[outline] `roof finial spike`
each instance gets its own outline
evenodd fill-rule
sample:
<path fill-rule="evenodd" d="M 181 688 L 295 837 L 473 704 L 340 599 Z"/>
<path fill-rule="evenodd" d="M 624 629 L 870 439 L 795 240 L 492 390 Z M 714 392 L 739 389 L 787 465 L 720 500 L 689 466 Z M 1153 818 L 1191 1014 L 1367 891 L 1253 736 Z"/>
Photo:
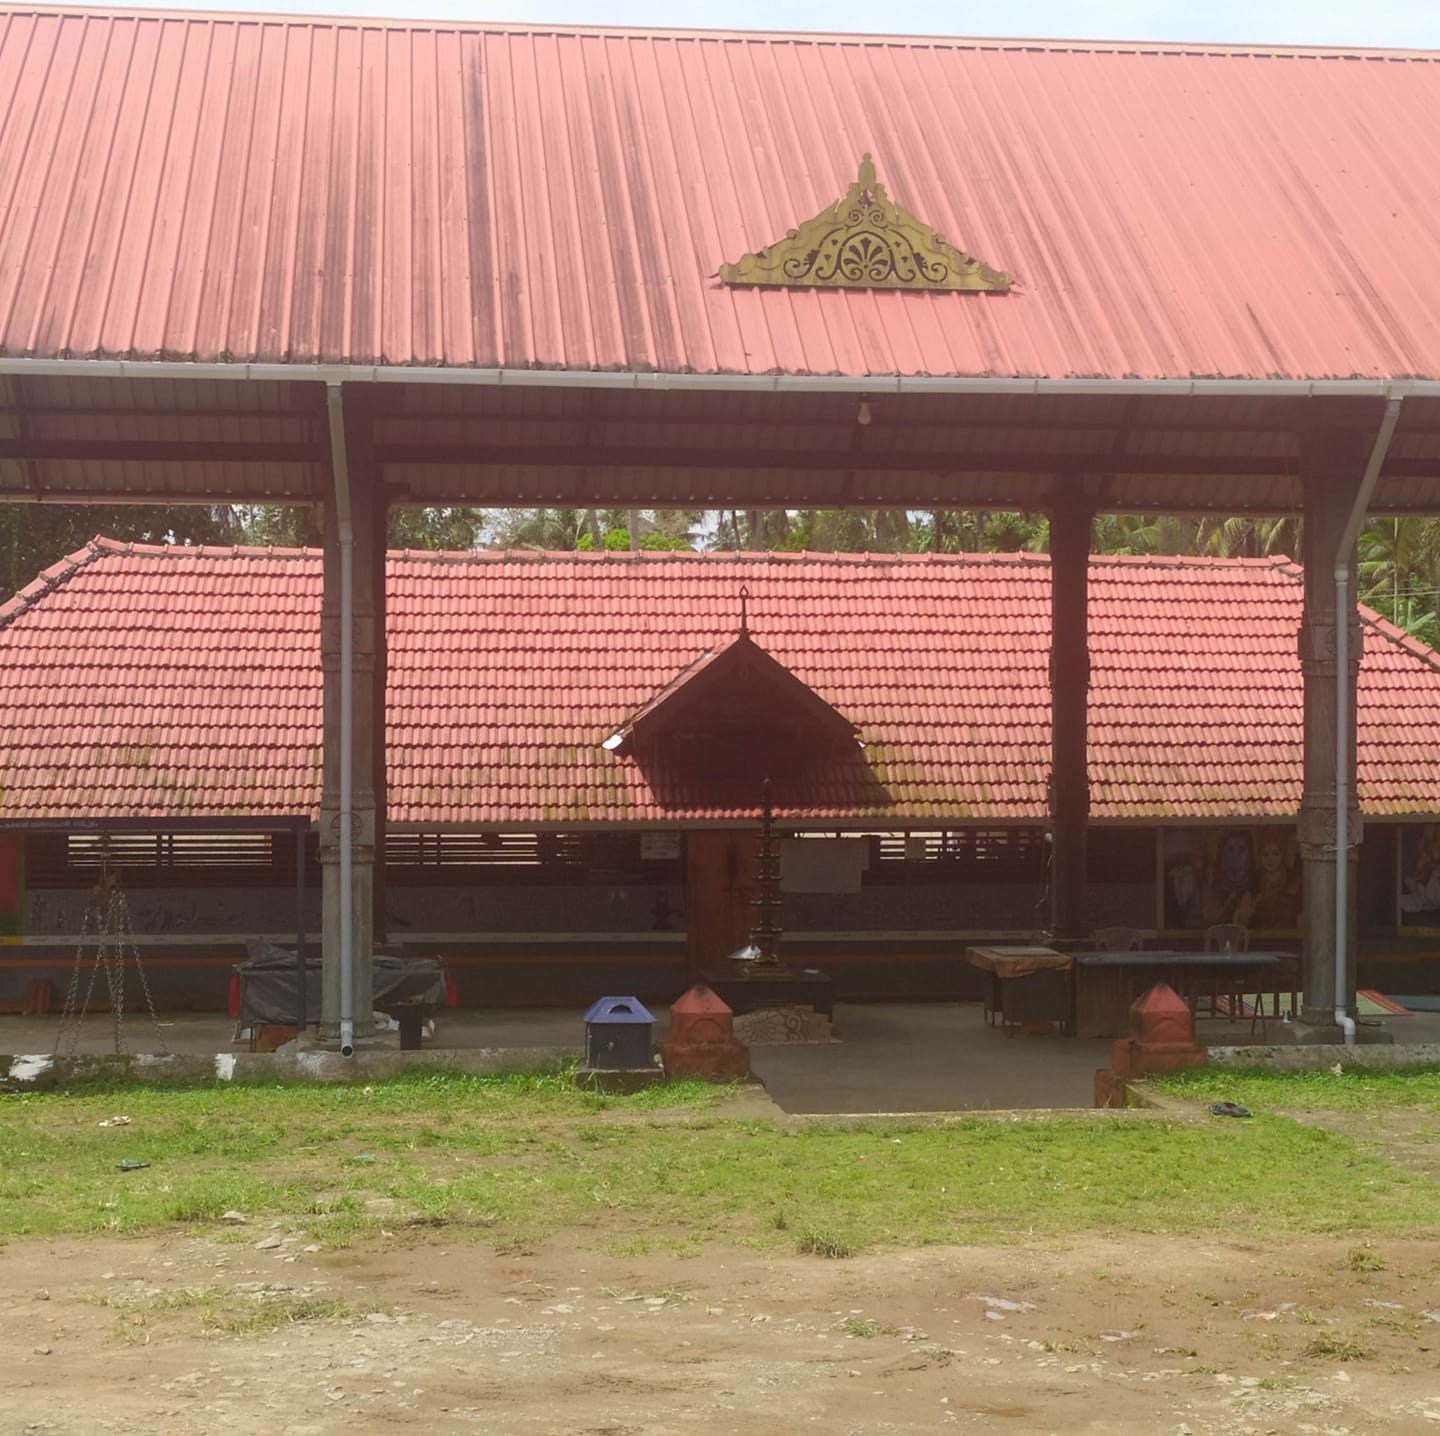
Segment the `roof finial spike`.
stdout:
<path fill-rule="evenodd" d="M 739 591 L 740 603 L 740 635 L 748 636 L 747 604 L 749 595 L 749 591 L 747 586 L 742 585 Z"/>

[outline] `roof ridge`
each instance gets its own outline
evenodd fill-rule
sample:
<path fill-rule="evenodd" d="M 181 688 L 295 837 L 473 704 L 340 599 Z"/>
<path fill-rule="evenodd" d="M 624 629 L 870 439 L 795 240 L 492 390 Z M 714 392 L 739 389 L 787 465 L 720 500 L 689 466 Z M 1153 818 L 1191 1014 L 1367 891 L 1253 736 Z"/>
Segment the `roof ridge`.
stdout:
<path fill-rule="evenodd" d="M 288 559 L 293 558 L 318 558 L 323 556 L 323 549 L 319 548 L 275 545 L 154 544 L 131 540 L 116 540 L 100 534 L 91 540 L 91 545 L 111 555 L 174 558 L 210 557 L 217 558 L 261 557 Z"/>
<path fill-rule="evenodd" d="M 1368 605 L 1357 601 L 1357 608 L 1361 622 L 1376 629 L 1395 646 L 1399 647 L 1434 671 L 1440 672 L 1440 654 Z"/>
<path fill-rule="evenodd" d="M 649 40 L 682 39 L 736 43 L 796 43 L 1044 53 L 1089 53 L 1242 58 L 1311 59 L 1358 58 L 1427 63 L 1440 62 L 1440 49 L 1330 45 L 1230 44 L 1177 41 L 1061 37 L 1057 38 L 965 36 L 829 31 L 753 30 L 565 24 L 533 24 L 500 20 L 420 19 L 375 16 L 130 7 L 126 6 L 0 4 L 0 14 L 59 16 L 91 15 L 124 20 L 261 24 L 334 29 L 397 29 L 414 33 L 479 32 L 499 35 L 588 36 Z"/>
<path fill-rule="evenodd" d="M 1047 566 L 1049 553 L 1015 550 L 972 552 L 871 552 L 711 550 L 656 550 L 442 549 L 386 548 L 387 558 L 427 563 L 510 563 L 604 565 L 661 565 L 683 563 L 715 564 L 844 565 L 862 568 L 901 566 Z M 88 562 L 104 554 L 167 558 L 262 558 L 315 560 L 323 557 L 323 548 L 270 545 L 154 544 L 95 536 L 87 546 Z M 1273 570 L 1301 580 L 1304 568 L 1287 554 L 1256 557 L 1213 555 L 1117 554 L 1091 552 L 1090 565 L 1174 567 L 1231 570 Z"/>
<path fill-rule="evenodd" d="M 117 542 L 97 535 L 84 546 L 44 569 L 33 580 L 0 606 L 0 628 L 6 627 L 64 584 L 73 574 L 97 561 L 102 555 L 116 550 Z"/>
<path fill-rule="evenodd" d="M 425 562 L 507 562 L 603 564 L 623 565 L 698 562 L 718 564 L 769 563 L 784 565 L 844 563 L 860 567 L 872 566 L 985 563 L 1048 563 L 1048 555 L 1023 551 L 972 553 L 901 552 L 867 552 L 711 550 L 573 550 L 517 549 L 433 550 L 405 548 L 387 550 L 389 557 Z"/>
<path fill-rule="evenodd" d="M 943 566 L 1049 565 L 1049 553 L 1020 550 L 969 552 L 873 552 L 709 550 L 572 550 L 520 549 L 434 550 L 406 548 L 387 550 L 389 557 L 424 562 L 491 562 L 603 564 L 624 565 L 681 563 L 736 564 L 742 563 L 791 565 L 816 564 L 870 567 L 939 564 Z M 1232 570 L 1293 570 L 1298 576 L 1303 570 L 1287 555 L 1271 555 L 1262 557 L 1192 554 L 1115 554 L 1091 552 L 1091 565 L 1122 565 Z"/>
<path fill-rule="evenodd" d="M 0 629 L 31 609 L 65 583 L 79 570 L 93 565 L 104 558 L 132 556 L 173 559 L 208 557 L 213 558 L 255 557 L 285 559 L 320 559 L 324 551 L 318 548 L 291 548 L 276 546 L 153 544 L 130 540 L 121 540 L 97 533 L 83 547 L 40 571 L 37 577 L 0 605 Z"/>
<path fill-rule="evenodd" d="M 1131 564 L 1139 566 L 1190 567 L 1229 569 L 1281 569 L 1290 566 L 1303 573 L 1295 562 L 1286 555 L 1269 555 L 1260 557 L 1198 554 L 1109 554 L 1096 552 L 1091 554 L 1091 561 L 1121 565 Z"/>

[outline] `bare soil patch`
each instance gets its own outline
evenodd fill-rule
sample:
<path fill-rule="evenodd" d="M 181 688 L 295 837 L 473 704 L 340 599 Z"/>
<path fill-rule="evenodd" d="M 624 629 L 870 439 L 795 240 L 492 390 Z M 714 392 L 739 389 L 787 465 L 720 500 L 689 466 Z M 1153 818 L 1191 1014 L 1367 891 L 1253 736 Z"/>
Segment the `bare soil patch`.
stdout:
<path fill-rule="evenodd" d="M 16 1240 L 0 1252 L 0 1348 L 8 1359 L 3 1431 L 164 1436 L 246 1431 L 312 1436 L 334 1433 L 586 1433 L 597 1436 L 703 1431 L 769 1436 L 804 1428 L 867 1435 L 955 1430 L 1075 1433 L 1407 1433 L 1440 1428 L 1440 1242 L 1387 1238 L 1363 1247 L 1351 1240 L 1085 1239 L 1053 1247 L 920 1248 L 832 1260 L 706 1246 L 698 1255 L 578 1253 L 559 1240 L 508 1253 L 440 1231 L 409 1231 L 335 1252 L 308 1251 L 284 1230 L 245 1226 L 230 1243 L 187 1235 Z"/>
<path fill-rule="evenodd" d="M 1440 1182 L 1440 1114 L 1432 1108 L 1377 1105 L 1364 1111 L 1280 1110 L 1280 1114 L 1350 1139 L 1399 1166 Z"/>

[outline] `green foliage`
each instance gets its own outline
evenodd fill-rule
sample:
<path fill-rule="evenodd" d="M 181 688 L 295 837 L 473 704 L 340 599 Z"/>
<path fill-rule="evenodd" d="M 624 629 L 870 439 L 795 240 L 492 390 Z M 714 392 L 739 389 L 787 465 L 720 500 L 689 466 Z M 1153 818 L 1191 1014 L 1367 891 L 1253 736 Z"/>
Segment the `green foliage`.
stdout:
<path fill-rule="evenodd" d="M 680 535 L 651 531 L 642 535 L 639 547 L 643 551 L 688 551 L 692 546 Z M 605 531 L 603 537 L 603 550 L 626 552 L 632 549 L 628 527 L 613 527 Z M 593 537 L 588 532 L 581 535 L 575 545 L 577 551 L 594 551 Z"/>
<path fill-rule="evenodd" d="M 962 512 L 958 511 L 940 511 L 927 516 L 923 533 L 923 548 L 953 553 L 978 552 L 1044 552 L 1048 544 L 1048 519 L 1044 516 L 1011 511 Z"/>
<path fill-rule="evenodd" d="M 99 506 L 36 504 L 0 504 L 0 602 L 33 581 L 42 570 L 84 547 L 96 535 L 139 543 L 231 544 L 249 542 L 235 510 L 228 507 L 183 506 L 163 507 L 125 505 Z"/>
<path fill-rule="evenodd" d="M 648 550 L 685 550 L 700 532 L 714 549 L 837 552 L 1044 552 L 1049 545 L 1046 516 L 1009 511 L 915 511 L 900 509 L 722 511 L 691 510 L 646 510 L 639 547 Z M 137 542 L 317 546 L 322 536 L 319 506 L 146 506 L 0 505 L 0 597 L 31 583 L 39 572 L 98 534 Z M 631 510 L 554 508 L 497 510 L 453 506 L 436 508 L 395 507 L 390 513 L 388 538 L 392 547 L 466 551 L 479 547 L 558 551 L 629 550 Z M 1440 646 L 1437 594 L 1440 590 L 1440 518 L 1376 517 L 1364 526 L 1358 544 L 1357 597 L 1406 632 L 1432 646 Z M 1236 557 L 1300 556 L 1300 524 L 1297 516 L 1197 516 L 1102 514 L 1094 520 L 1093 547 L 1099 553 Z"/>
<path fill-rule="evenodd" d="M 1437 592 L 1440 588 L 1440 518 L 1374 518 L 1363 528 L 1358 543 L 1358 590 L 1360 599 L 1411 635 L 1433 647 L 1440 643 L 1440 625 L 1437 621 Z"/>
<path fill-rule="evenodd" d="M 235 542 L 254 546 L 287 548 L 320 547 L 323 543 L 323 515 L 320 506 L 274 505 L 238 506 L 233 512 L 238 529 Z"/>
<path fill-rule="evenodd" d="M 490 548 L 536 548 L 551 551 L 628 551 L 632 548 L 629 528 L 630 510 L 533 509 L 492 513 L 484 539 Z M 691 549 L 688 534 L 699 525 L 702 516 L 699 510 L 644 511 L 640 549 L 665 551 Z"/>
<path fill-rule="evenodd" d="M 580 544 L 581 537 L 592 539 L 586 528 L 587 515 L 585 510 L 575 509 L 541 509 L 503 511 L 493 516 L 487 532 L 486 541 L 488 547 L 504 549 L 535 549 L 545 551 L 574 551 Z"/>
<path fill-rule="evenodd" d="M 394 507 L 389 512 L 387 542 L 391 548 L 402 549 L 467 552 L 477 548 L 485 529 L 486 516 L 483 510 L 465 507 L 420 508 Z"/>

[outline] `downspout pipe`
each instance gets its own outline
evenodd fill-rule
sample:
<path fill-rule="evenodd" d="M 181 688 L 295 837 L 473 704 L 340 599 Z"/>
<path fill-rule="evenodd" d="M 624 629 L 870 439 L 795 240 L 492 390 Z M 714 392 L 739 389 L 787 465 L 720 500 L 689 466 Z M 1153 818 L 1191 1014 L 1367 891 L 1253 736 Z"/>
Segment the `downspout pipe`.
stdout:
<path fill-rule="evenodd" d="M 339 937 L 340 993 L 339 1050 L 346 1059 L 354 1055 L 354 983 L 353 960 L 354 911 L 353 872 L 353 731 L 354 727 L 353 582 L 354 544 L 341 383 L 327 382 L 327 405 L 340 565 L 340 651 L 339 712 L 340 734 L 339 777 Z"/>
<path fill-rule="evenodd" d="M 1348 948 L 1349 910 L 1349 810 L 1356 779 L 1354 769 L 1357 744 L 1350 739 L 1350 712 L 1349 655 L 1350 621 L 1355 609 L 1352 562 L 1358 535 L 1397 425 L 1403 400 L 1391 397 L 1387 403 L 1354 503 L 1337 548 L 1334 570 L 1336 617 L 1335 887 L 1334 969 L 1334 1018 L 1343 1031 L 1345 1046 L 1355 1046 L 1357 1035 L 1356 1021 L 1349 1015 Z"/>

